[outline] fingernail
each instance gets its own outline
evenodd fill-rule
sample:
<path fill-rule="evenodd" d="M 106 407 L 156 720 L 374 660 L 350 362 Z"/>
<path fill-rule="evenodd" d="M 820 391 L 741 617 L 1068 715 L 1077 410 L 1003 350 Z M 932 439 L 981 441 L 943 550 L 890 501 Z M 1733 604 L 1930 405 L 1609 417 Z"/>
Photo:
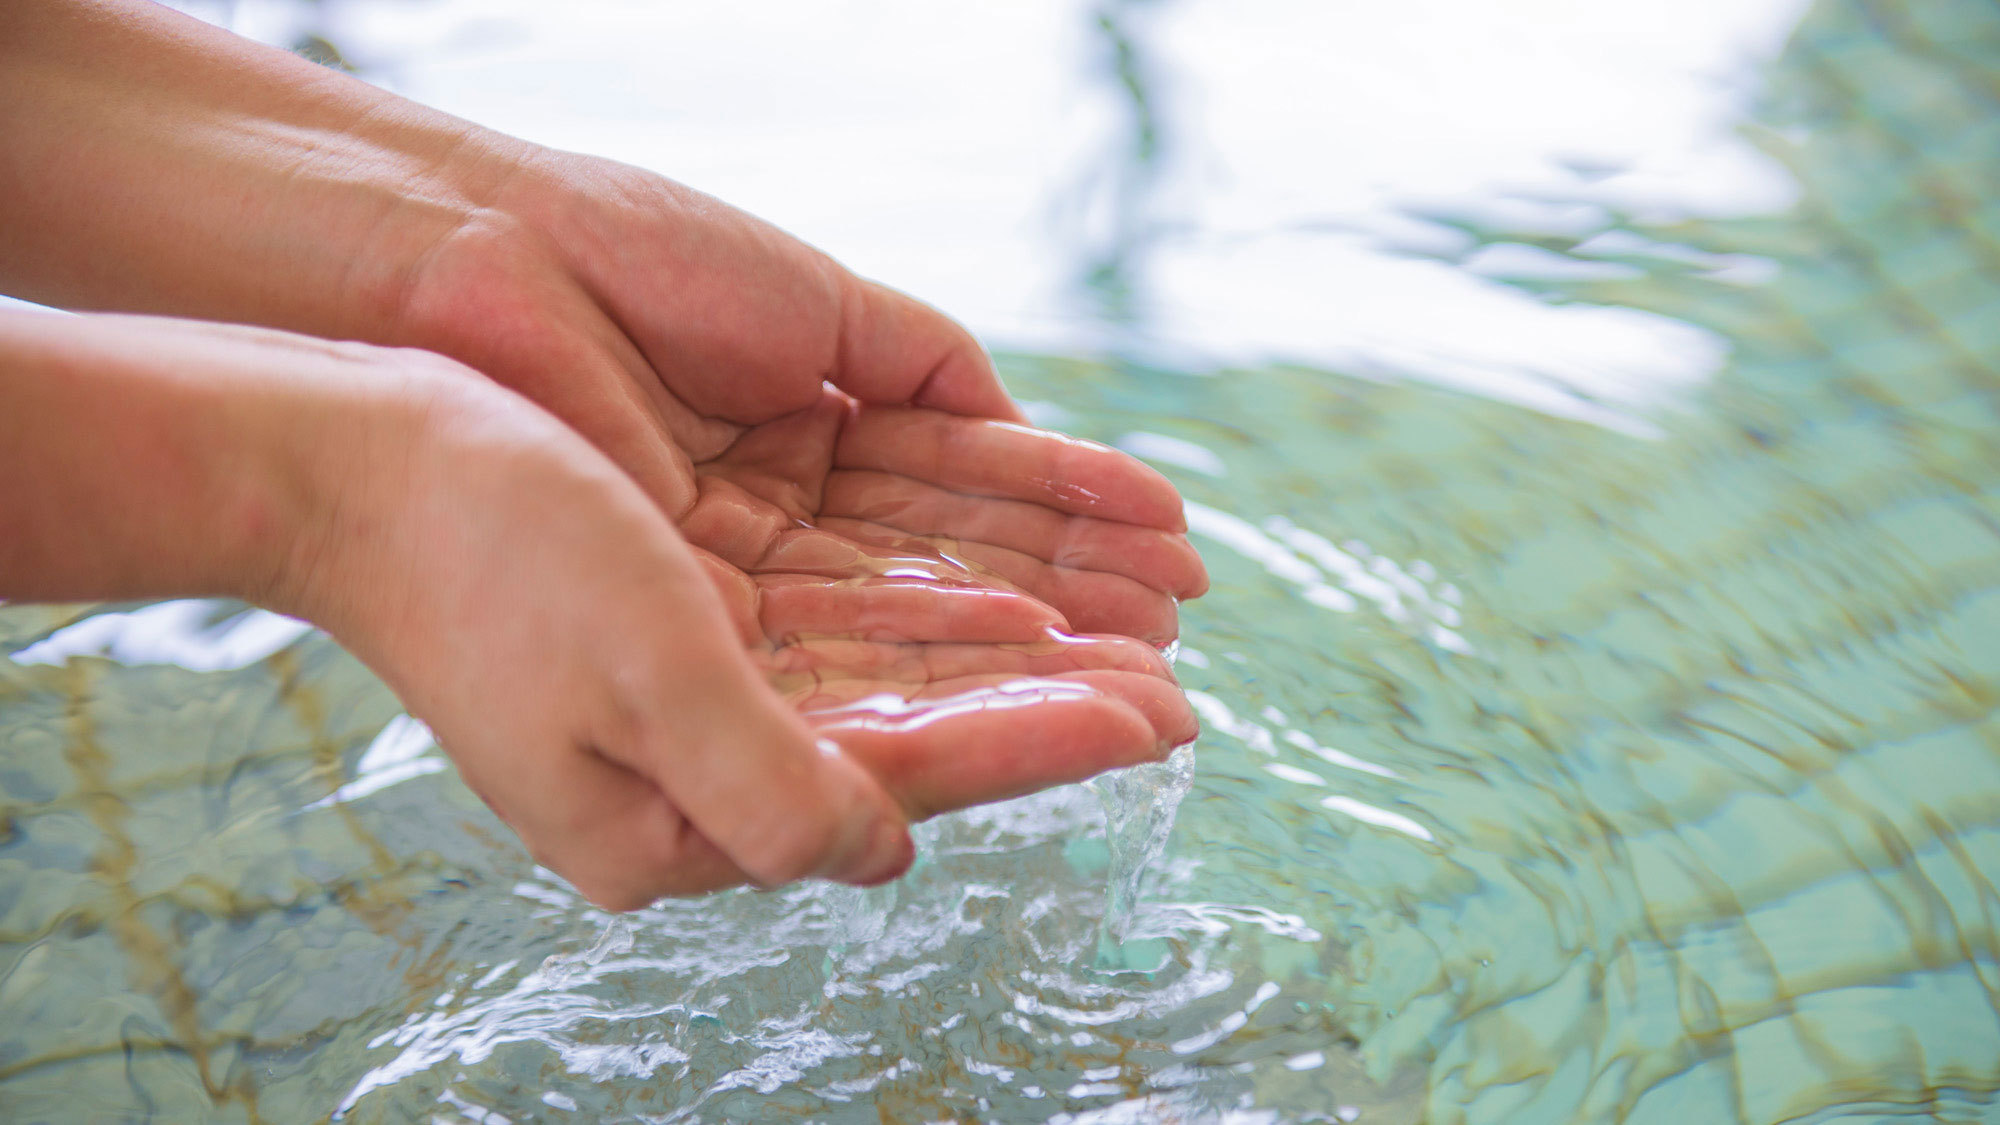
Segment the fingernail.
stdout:
<path fill-rule="evenodd" d="M 868 848 L 861 858 L 843 876 L 843 881 L 862 886 L 875 886 L 895 880 L 908 870 L 915 858 L 914 844 L 907 827 L 893 819 L 884 818 L 876 823 Z"/>

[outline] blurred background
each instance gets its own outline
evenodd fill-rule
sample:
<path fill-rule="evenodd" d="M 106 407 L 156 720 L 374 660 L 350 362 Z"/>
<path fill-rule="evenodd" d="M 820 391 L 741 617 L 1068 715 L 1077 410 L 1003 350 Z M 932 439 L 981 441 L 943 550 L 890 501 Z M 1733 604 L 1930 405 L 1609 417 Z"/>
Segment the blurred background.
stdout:
<path fill-rule="evenodd" d="M 1804 0 L 1298 2 L 1294 0 L 1037 0 L 977 6 L 910 0 L 773 0 L 752 4 L 510 0 L 191 0 L 188 10 L 252 36 L 346 68 L 418 100 L 521 137 L 650 167 L 778 223 L 852 266 L 944 307 L 998 347 L 1069 355 L 1106 351 L 1194 368 L 1287 361 L 1368 376 L 1417 378 L 1589 417 L 1703 379 L 1722 362 L 1714 336 L 1636 309 L 1542 302 L 1506 280 L 1610 274 L 1524 243 L 1479 244 L 1466 223 L 1581 234 L 1602 223 L 1600 204 L 1647 223 L 1773 211 L 1792 199 L 1786 176 L 1737 133 L 1761 63 L 1774 56 L 1805 10 Z M 1718 275 L 1760 278 L 1755 260 L 1707 262 Z"/>

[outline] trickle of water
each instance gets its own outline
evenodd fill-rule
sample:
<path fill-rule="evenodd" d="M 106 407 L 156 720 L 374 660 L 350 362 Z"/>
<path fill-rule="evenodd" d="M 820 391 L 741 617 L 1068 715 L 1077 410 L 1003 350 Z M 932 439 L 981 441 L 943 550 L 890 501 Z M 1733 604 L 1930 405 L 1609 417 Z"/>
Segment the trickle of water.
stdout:
<path fill-rule="evenodd" d="M 560 953 L 552 954 L 542 962 L 541 977 L 550 987 L 565 988 L 590 979 L 607 958 L 630 954 L 636 943 L 634 926 L 627 918 L 613 917 L 599 932 L 589 947 L 579 953 L 566 954 Z"/>
<path fill-rule="evenodd" d="M 1193 743 L 1175 748 L 1165 761 L 1144 764 L 1093 779 L 1086 784 L 1097 793 L 1105 811 L 1106 841 L 1110 856 L 1100 950 L 1122 944 L 1132 932 L 1132 924 L 1146 880 L 1164 850 L 1172 830 L 1176 811 L 1193 784 L 1195 760 Z"/>

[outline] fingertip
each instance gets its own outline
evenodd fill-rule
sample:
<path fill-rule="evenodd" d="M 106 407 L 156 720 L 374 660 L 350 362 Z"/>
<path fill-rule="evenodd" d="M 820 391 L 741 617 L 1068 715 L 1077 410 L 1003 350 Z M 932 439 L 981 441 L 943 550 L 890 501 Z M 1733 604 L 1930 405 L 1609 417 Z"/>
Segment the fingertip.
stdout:
<path fill-rule="evenodd" d="M 1151 518 L 1143 521 L 1164 530 L 1184 535 L 1189 529 L 1185 508 L 1185 501 L 1169 478 L 1150 466 L 1134 458 L 1132 463 L 1146 475 L 1147 511 Z"/>
<path fill-rule="evenodd" d="M 1167 534 L 1168 548 L 1160 554 L 1160 564 L 1155 572 L 1147 576 L 1155 588 L 1179 601 L 1197 598 L 1207 592 L 1209 581 L 1205 563 L 1184 532 Z"/>
<path fill-rule="evenodd" d="M 1151 676 L 1128 673 L 1082 673 L 1074 677 L 1087 682 L 1098 691 L 1134 709 L 1147 723 L 1157 744 L 1156 751 L 1164 754 L 1174 746 L 1193 740 L 1199 733 L 1198 722 L 1183 692 L 1176 683 Z"/>
<path fill-rule="evenodd" d="M 842 292 L 841 340 L 830 381 L 856 398 L 870 403 L 919 405 L 955 414 L 1025 422 L 1025 416 L 1006 392 L 990 356 L 968 330 L 938 310 L 896 289 L 849 274 Z"/>
<path fill-rule="evenodd" d="M 862 887 L 873 887 L 891 882 L 906 874 L 914 863 L 916 854 L 914 840 L 906 825 L 885 818 L 877 826 L 875 838 L 865 858 L 842 880 Z"/>
<path fill-rule="evenodd" d="M 812 875 L 861 886 L 876 886 L 900 877 L 914 861 L 914 846 L 903 811 L 867 770 L 845 754 L 836 740 L 819 734 L 814 744 L 831 777 L 825 791 L 849 805 L 848 831 Z"/>
<path fill-rule="evenodd" d="M 1127 697 L 1107 693 L 1104 702 L 1107 708 L 1123 713 L 1127 718 L 1125 735 L 1120 741 L 1123 751 L 1104 768 L 1119 768 L 1162 760 L 1171 749 L 1163 744 L 1156 720 L 1147 713 L 1148 709 Z"/>
<path fill-rule="evenodd" d="M 970 334 L 958 329 L 964 338 L 924 380 L 911 400 L 912 404 L 956 414 L 996 419 L 1023 425 L 1030 424 L 1026 415 L 1006 391 L 989 353 Z"/>
<path fill-rule="evenodd" d="M 1175 592 L 1177 597 L 1184 601 L 1198 598 L 1206 594 L 1210 588 L 1210 578 L 1204 561 L 1197 550 L 1184 538 L 1180 541 L 1185 545 L 1187 558 L 1190 564 L 1188 573 L 1183 576 Z"/>

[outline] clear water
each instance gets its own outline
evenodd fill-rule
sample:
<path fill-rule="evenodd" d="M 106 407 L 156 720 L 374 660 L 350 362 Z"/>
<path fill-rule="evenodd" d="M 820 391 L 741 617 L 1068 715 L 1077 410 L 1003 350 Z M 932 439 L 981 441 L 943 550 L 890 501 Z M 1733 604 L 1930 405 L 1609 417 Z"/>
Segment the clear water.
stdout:
<path fill-rule="evenodd" d="M 1149 456 L 1182 485 L 1216 590 L 1187 611 L 1180 669 L 1207 728 L 1190 759 L 933 822 L 912 876 L 874 892 L 806 885 L 602 915 L 530 863 L 379 684 L 323 637 L 229 605 L 0 609 L 0 839 L 0 1118 L 9 1121 L 436 1121 L 1667 1122 L 2000 1121 L 2000 243 L 2000 10 L 1981 0 L 1892 5 L 1823 0 L 1767 71 L 1751 137 L 1796 183 L 1789 207 L 1754 219 L 1663 222 L 1596 198 L 1430 216 L 1416 255 L 1541 263 L 1518 287 L 1553 302 L 1643 310 L 1714 336 L 1728 356 L 1714 379 L 1644 408 L 1569 392 L 1568 415 L 1334 370 L 1274 367 L 1197 373 L 1126 362 L 1008 356 L 1009 382 L 1046 420 Z"/>

